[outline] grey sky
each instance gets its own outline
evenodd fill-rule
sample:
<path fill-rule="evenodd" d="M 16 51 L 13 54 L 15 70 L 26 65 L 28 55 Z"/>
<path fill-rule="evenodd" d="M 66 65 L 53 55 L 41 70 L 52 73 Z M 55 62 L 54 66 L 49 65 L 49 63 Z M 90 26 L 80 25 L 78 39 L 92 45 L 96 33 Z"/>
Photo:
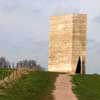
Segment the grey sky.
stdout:
<path fill-rule="evenodd" d="M 90 73 L 100 73 L 100 60 L 99 62 L 100 56 L 100 33 L 100 27 L 99 29 L 100 23 L 100 10 L 99 12 L 100 6 L 100 0 L 0 0 L 0 56 L 4 56 L 8 58 L 7 59 L 11 60 L 12 62 L 18 60 L 25 58 L 29 58 L 36 59 L 42 66 L 47 67 L 48 55 L 48 48 L 49 28 L 49 17 L 53 15 L 60 15 L 70 13 L 87 13 L 88 15 L 88 30 L 87 34 L 88 42 L 88 50 L 87 55 L 88 53 L 87 64 L 87 72 Z"/>

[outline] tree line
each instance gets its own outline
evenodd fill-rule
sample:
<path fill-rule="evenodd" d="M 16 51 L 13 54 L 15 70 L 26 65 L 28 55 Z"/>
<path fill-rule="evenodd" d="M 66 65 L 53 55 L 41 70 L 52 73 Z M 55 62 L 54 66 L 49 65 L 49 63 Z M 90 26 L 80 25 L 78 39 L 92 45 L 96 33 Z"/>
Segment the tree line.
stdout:
<path fill-rule="evenodd" d="M 8 60 L 7 61 L 5 57 L 0 57 L 0 68 L 15 68 L 24 67 L 37 70 L 43 70 L 43 69 L 39 64 L 38 65 L 36 61 L 31 59 L 30 60 L 26 60 L 28 59 L 18 61 L 16 64 L 11 64 Z"/>

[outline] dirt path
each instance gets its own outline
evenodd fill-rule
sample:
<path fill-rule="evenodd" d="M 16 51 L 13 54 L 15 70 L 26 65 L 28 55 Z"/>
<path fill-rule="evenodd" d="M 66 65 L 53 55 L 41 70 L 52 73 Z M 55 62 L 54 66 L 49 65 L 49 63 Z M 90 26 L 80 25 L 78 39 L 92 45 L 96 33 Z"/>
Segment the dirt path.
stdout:
<path fill-rule="evenodd" d="M 57 79 L 55 83 L 55 87 L 57 88 L 53 91 L 54 100 L 78 100 L 74 93 L 73 93 L 72 89 L 71 76 L 70 76 L 66 74 L 60 74 L 57 78 Z"/>

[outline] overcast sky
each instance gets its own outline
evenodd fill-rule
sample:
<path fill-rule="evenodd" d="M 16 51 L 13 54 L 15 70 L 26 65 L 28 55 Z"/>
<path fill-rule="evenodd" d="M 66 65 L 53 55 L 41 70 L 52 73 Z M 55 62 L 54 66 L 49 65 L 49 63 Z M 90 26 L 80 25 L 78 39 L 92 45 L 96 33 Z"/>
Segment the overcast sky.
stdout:
<path fill-rule="evenodd" d="M 49 28 L 49 17 L 53 15 L 61 15 L 69 13 L 87 13 L 88 15 L 88 29 L 87 36 L 88 42 L 87 63 L 87 72 L 90 73 L 100 73 L 100 26 L 100 0 L 0 0 L 0 56 L 4 56 L 9 60 L 12 62 L 16 62 L 16 61 L 24 58 L 33 59 L 37 60 L 43 67 L 47 67 L 48 61 L 48 48 Z"/>

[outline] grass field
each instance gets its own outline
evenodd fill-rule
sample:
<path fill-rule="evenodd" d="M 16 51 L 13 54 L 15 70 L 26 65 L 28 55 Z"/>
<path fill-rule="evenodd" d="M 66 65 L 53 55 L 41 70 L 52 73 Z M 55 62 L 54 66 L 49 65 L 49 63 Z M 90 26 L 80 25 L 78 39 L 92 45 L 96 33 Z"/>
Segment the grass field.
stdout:
<path fill-rule="evenodd" d="M 52 91 L 55 87 L 54 88 L 54 83 L 59 73 L 49 72 L 37 71 L 33 71 L 28 74 L 29 75 L 25 75 L 20 79 L 15 81 L 13 85 L 12 83 L 12 87 L 4 89 L 3 89 L 2 93 L 4 94 L 0 95 L 0 100 L 54 100 L 54 99 L 51 93 L 52 93 Z M 82 76 L 80 75 L 74 75 L 76 76 L 72 76 L 72 81 L 75 86 L 73 86 L 73 90 L 75 94 L 76 94 L 79 100 L 100 100 L 100 75 L 86 75 Z M 0 76 L 2 76 L 4 72 L 3 68 L 1 71 L 0 69 Z"/>
<path fill-rule="evenodd" d="M 51 94 L 51 93 L 54 88 L 54 83 L 56 78 L 58 74 L 57 73 L 49 72 L 40 72 L 36 71 L 38 72 L 30 72 L 30 74 L 25 76 L 21 79 L 16 81 L 14 85 L 10 88 L 5 89 L 2 91 L 6 94 L 2 95 L 0 95 L 0 100 L 53 100 L 53 98 Z"/>
<path fill-rule="evenodd" d="M 100 100 L 100 75 L 86 75 L 84 76 L 77 75 L 73 76 L 73 81 L 72 81 L 75 85 L 74 89 L 73 90 L 77 96 L 78 96 L 79 100 Z"/>

